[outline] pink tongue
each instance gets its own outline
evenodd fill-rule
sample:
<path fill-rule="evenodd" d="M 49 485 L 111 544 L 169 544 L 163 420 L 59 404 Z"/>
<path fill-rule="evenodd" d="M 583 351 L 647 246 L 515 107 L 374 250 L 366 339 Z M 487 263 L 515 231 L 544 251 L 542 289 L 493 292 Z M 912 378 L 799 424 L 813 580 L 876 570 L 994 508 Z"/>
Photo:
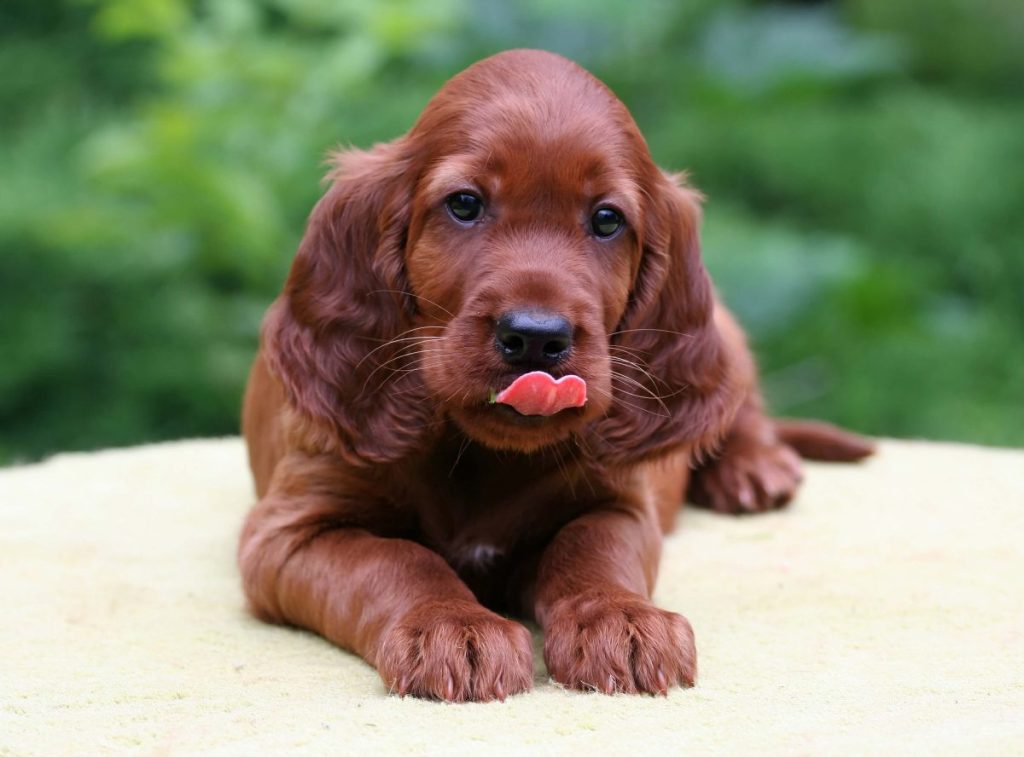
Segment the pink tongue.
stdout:
<path fill-rule="evenodd" d="M 509 405 L 523 415 L 537 415 L 548 416 L 570 407 L 580 407 L 586 403 L 586 382 L 576 375 L 566 375 L 556 381 L 551 375 L 542 371 L 535 371 L 521 375 L 510 385 L 496 396 L 495 402 Z"/>

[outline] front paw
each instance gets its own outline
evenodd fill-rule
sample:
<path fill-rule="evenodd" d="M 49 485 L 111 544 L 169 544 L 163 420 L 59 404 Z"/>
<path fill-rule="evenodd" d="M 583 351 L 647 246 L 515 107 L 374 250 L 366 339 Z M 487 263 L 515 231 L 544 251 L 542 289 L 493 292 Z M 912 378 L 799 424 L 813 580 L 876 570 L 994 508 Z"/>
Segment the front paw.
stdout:
<path fill-rule="evenodd" d="M 616 692 L 664 694 L 674 685 L 692 686 L 696 676 L 696 653 L 693 632 L 689 622 L 680 615 L 659 609 L 638 595 L 626 593 L 610 594 L 598 591 L 592 591 L 561 600 L 552 607 L 545 630 L 544 656 L 550 675 L 558 682 L 575 689 L 596 690 L 611 694 Z"/>
<path fill-rule="evenodd" d="M 508 695 L 529 691 L 532 685 L 533 665 L 531 637 L 526 628 L 471 602 L 430 602 L 418 606 L 406 614 L 388 630 L 382 642 L 377 660 L 378 671 L 388 688 L 399 694 L 457 702 L 503 700 Z"/>
<path fill-rule="evenodd" d="M 783 507 L 793 498 L 802 479 L 802 466 L 798 455 L 788 446 L 779 442 L 769 443 L 757 442 L 726 447 L 721 454 L 696 472 L 689 497 L 695 504 L 725 513 L 755 513 Z"/>

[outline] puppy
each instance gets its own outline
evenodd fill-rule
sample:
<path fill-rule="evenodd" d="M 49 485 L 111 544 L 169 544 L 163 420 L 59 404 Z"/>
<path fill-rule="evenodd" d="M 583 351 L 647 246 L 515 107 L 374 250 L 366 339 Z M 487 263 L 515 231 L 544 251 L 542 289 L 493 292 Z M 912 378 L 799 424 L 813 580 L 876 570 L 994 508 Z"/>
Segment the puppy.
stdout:
<path fill-rule="evenodd" d="M 869 442 L 824 425 L 773 422 L 765 416 L 744 334 L 716 297 L 698 251 L 699 194 L 657 167 L 628 110 L 601 82 L 562 57 L 539 51 L 511 51 L 483 60 L 447 82 L 408 133 L 387 144 L 336 154 L 330 188 L 314 209 L 284 289 L 267 314 L 245 401 L 243 425 L 259 500 L 242 528 L 238 559 L 248 602 L 257 617 L 313 630 L 375 666 L 390 691 L 452 701 L 501 699 L 532 687 L 531 635 L 511 617 L 533 618 L 545 632 L 544 658 L 552 678 L 568 687 L 606 692 L 664 693 L 674 685 L 693 685 L 697 669 L 693 631 L 684 617 L 651 604 L 662 539 L 685 495 L 724 512 L 755 512 L 785 505 L 800 482 L 799 451 L 830 459 L 857 459 L 872 451 Z"/>

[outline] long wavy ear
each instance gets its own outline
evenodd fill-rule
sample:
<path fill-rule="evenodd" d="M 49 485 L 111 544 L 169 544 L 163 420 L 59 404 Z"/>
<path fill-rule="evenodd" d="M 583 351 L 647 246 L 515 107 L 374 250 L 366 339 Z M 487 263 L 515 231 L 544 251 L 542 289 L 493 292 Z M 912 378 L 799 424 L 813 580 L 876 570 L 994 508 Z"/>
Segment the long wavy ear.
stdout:
<path fill-rule="evenodd" d="M 699 250 L 700 194 L 682 185 L 680 177 L 659 175 L 660 186 L 650 194 L 653 202 L 643 234 L 643 255 L 627 312 L 610 342 L 614 373 L 613 384 L 615 400 L 608 416 L 597 423 L 587 446 L 597 451 L 596 458 L 604 464 L 626 464 L 656 457 L 675 448 L 688 447 L 698 456 L 717 444 L 733 418 L 741 398 L 730 355 L 715 323 L 715 296 Z"/>
<path fill-rule="evenodd" d="M 332 186 L 314 208 L 282 294 L 269 311 L 263 327 L 263 347 L 270 369 L 281 381 L 307 437 L 322 439 L 318 444 L 330 446 L 353 464 L 394 462 L 418 444 L 431 412 L 416 371 L 407 370 L 414 357 L 406 358 L 399 345 L 388 344 L 410 327 L 415 307 L 405 279 L 403 255 L 415 175 L 414 160 L 402 139 L 363 151 L 350 150 L 333 156 Z"/>

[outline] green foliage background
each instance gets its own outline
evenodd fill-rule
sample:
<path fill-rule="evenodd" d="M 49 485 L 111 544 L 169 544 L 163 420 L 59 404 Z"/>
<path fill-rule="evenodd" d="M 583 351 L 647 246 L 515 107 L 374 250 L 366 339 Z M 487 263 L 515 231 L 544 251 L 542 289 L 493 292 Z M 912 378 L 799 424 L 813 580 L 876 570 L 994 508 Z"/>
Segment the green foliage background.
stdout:
<path fill-rule="evenodd" d="M 308 212 L 321 191 L 322 157 L 330 147 L 387 140 L 407 129 L 431 94 L 451 75 L 483 55 L 514 46 L 542 47 L 567 54 L 607 81 L 633 111 L 663 167 L 688 170 L 706 196 L 705 254 L 721 291 L 752 334 L 773 408 L 782 413 L 829 418 L 872 433 L 1020 445 L 1024 443 L 1024 9 L 1019 0 L 866 0 L 779 4 L 732 1 L 480 0 L 5 0 L 0 7 L 0 354 L 0 462 L 34 458 L 50 452 L 236 431 L 241 393 L 263 311 L 281 284 Z"/>

